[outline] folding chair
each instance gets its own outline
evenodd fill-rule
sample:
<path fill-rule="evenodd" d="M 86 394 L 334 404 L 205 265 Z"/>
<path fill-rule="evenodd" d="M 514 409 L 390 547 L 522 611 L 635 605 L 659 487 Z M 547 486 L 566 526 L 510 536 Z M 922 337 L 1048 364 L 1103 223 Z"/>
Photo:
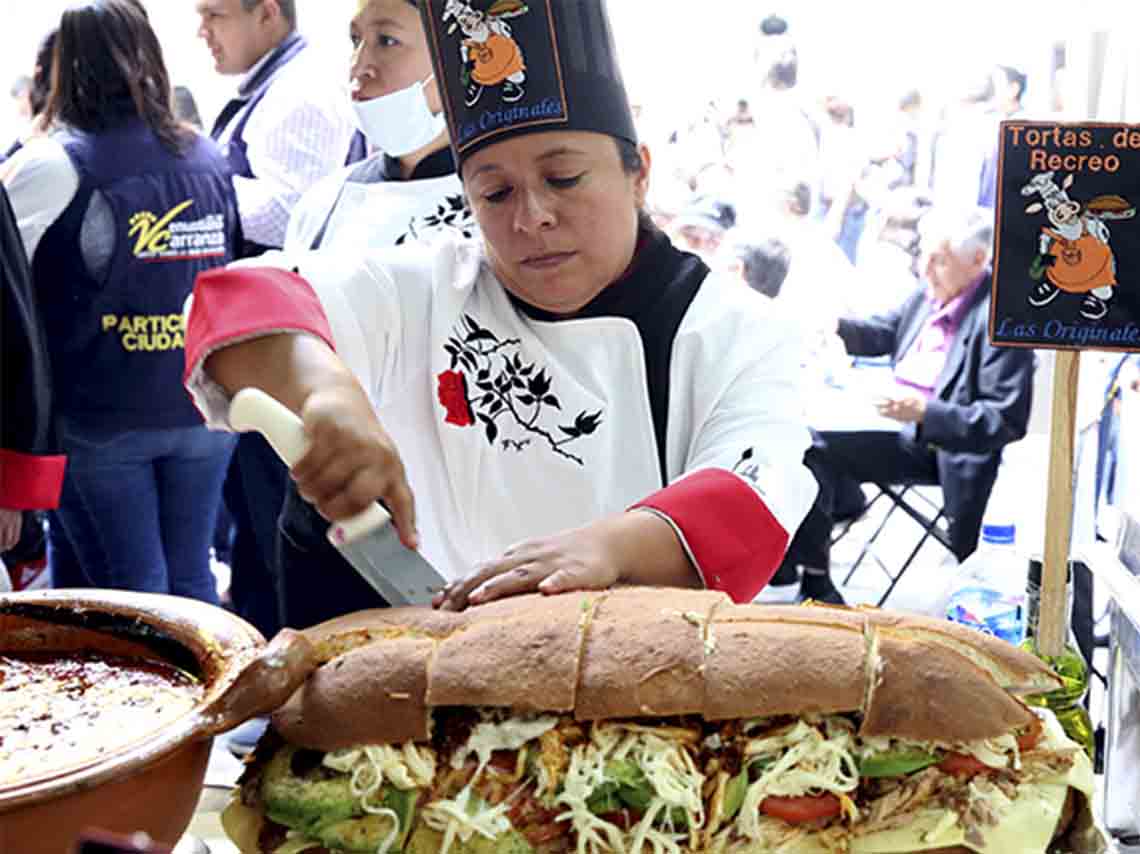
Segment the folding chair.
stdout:
<path fill-rule="evenodd" d="M 879 607 L 883 606 L 928 540 L 933 540 L 943 546 L 949 552 L 953 553 L 948 528 L 949 521 L 942 506 L 919 488 L 930 484 L 897 485 L 875 482 L 878 493 L 869 501 L 861 519 L 882 499 L 886 500 L 890 505 L 872 533 L 864 542 L 859 553 L 844 579 L 843 584 L 847 585 L 866 558 L 870 557 L 889 581 L 888 587 L 876 603 Z M 901 511 L 922 528 L 922 535 L 898 570 L 894 572 L 874 550 L 875 545 L 897 510 Z M 859 519 L 847 523 L 831 542 L 833 546 L 847 535 Z"/>

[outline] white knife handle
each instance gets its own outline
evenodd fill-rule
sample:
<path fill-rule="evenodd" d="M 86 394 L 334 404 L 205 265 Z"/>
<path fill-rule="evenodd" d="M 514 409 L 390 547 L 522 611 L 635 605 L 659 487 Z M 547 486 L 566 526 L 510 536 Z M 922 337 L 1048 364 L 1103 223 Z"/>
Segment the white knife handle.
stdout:
<path fill-rule="evenodd" d="M 390 515 L 380 503 L 375 502 L 359 514 L 348 519 L 331 525 L 327 533 L 327 537 L 330 543 L 338 548 L 352 543 L 381 528 L 391 520 Z"/>
<path fill-rule="evenodd" d="M 288 467 L 292 467 L 303 457 L 309 445 L 302 421 L 298 416 L 274 398 L 257 388 L 250 387 L 241 390 L 234 396 L 230 406 L 229 421 L 232 428 L 242 432 L 256 431 L 262 434 Z M 380 504 L 374 503 L 359 514 L 330 526 L 326 535 L 331 543 L 338 547 L 350 544 L 388 523 L 391 517 Z"/>
<path fill-rule="evenodd" d="M 303 428 L 303 422 L 296 414 L 262 390 L 251 387 L 240 390 L 232 399 L 229 412 L 229 423 L 234 429 L 243 432 L 255 431 L 262 434 L 287 466 L 292 467 L 302 458 L 308 449 L 309 442 Z"/>

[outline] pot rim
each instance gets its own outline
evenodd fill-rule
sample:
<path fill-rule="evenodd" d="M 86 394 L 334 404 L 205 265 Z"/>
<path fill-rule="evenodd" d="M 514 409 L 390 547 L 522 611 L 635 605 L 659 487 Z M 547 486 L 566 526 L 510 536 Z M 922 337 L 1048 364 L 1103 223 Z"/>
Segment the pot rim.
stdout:
<path fill-rule="evenodd" d="M 0 814 L 124 778 L 171 755 L 185 745 L 212 736 L 217 722 L 208 712 L 266 644 L 262 635 L 245 620 L 219 607 L 191 599 L 162 594 L 148 594 L 109 590 L 68 589 L 0 594 L 0 620 L 7 614 L 24 616 L 50 623 L 80 625 L 93 616 L 104 615 L 122 623 L 95 629 L 108 634 L 130 635 L 126 630 L 132 623 L 173 641 L 195 657 L 205 689 L 194 708 L 149 735 L 102 756 L 38 776 L 29 781 L 0 786 Z M 0 638 L 0 653 L 5 648 Z"/>

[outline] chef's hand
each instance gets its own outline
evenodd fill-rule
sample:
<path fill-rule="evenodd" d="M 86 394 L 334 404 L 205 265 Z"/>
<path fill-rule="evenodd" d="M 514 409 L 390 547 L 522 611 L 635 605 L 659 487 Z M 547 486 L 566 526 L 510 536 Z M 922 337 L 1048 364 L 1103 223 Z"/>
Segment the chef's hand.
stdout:
<path fill-rule="evenodd" d="M 904 423 L 920 423 L 924 420 L 926 405 L 926 398 L 919 396 L 897 398 L 884 397 L 876 402 L 876 407 L 880 415 Z"/>
<path fill-rule="evenodd" d="M 22 511 L 0 508 L 0 552 L 5 552 L 12 548 L 18 543 L 22 525 Z"/>
<path fill-rule="evenodd" d="M 306 399 L 300 412 L 311 446 L 291 470 L 299 492 L 329 521 L 343 521 L 361 512 L 379 498 L 386 505 L 403 544 L 409 548 L 418 548 L 413 495 L 407 482 L 403 465 L 395 445 L 381 425 L 366 395 L 358 385 L 348 382 L 312 392 Z"/>
<path fill-rule="evenodd" d="M 482 564 L 466 577 L 451 583 L 433 599 L 433 606 L 446 610 L 460 610 L 508 596 L 537 591 L 548 595 L 578 590 L 603 589 L 619 584 L 699 587 L 701 582 L 669 523 L 650 512 L 634 511 L 605 518 L 580 528 L 526 541 L 510 548 L 500 557 Z"/>

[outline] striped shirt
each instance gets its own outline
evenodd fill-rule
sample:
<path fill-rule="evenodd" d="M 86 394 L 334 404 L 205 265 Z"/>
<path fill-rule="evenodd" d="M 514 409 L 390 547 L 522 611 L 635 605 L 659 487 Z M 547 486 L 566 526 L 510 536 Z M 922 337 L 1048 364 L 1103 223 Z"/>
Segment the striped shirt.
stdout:
<path fill-rule="evenodd" d="M 320 179 L 344 166 L 355 126 L 345 85 L 311 48 L 306 48 L 278 72 L 265 95 L 257 104 L 243 131 L 247 158 L 255 178 L 233 177 L 245 239 L 268 246 L 283 247 L 288 218 L 301 195 Z M 224 146 L 246 110 L 238 110 L 218 141 Z M 251 79 L 270 54 L 243 75 L 242 83 Z"/>

